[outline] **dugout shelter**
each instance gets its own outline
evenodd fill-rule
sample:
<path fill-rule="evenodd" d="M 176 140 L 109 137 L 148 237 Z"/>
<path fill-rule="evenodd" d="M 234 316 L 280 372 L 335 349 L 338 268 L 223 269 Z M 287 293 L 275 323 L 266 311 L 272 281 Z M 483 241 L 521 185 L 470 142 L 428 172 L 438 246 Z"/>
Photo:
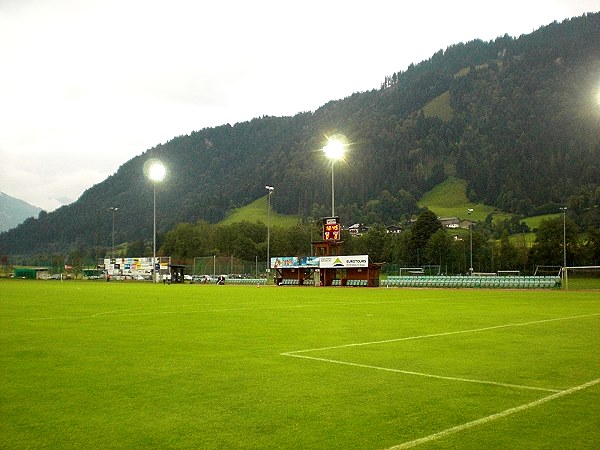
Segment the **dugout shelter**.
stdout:
<path fill-rule="evenodd" d="M 173 283 L 183 283 L 184 281 L 184 277 L 185 265 L 171 264 L 169 266 L 170 282 Z"/>

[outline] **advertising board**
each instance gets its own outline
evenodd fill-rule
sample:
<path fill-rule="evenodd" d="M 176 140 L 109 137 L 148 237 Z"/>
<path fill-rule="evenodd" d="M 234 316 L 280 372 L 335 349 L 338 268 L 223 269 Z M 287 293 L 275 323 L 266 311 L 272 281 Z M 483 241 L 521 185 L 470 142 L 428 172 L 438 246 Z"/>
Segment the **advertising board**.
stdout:
<path fill-rule="evenodd" d="M 320 257 L 320 263 L 319 268 L 364 268 L 368 267 L 368 255 L 351 255 L 349 256 L 336 256 Z"/>
<path fill-rule="evenodd" d="M 271 258 L 271 268 L 277 269 L 296 268 L 364 268 L 368 267 L 368 255 L 351 255 L 347 256 L 308 257 L 277 257 Z"/>

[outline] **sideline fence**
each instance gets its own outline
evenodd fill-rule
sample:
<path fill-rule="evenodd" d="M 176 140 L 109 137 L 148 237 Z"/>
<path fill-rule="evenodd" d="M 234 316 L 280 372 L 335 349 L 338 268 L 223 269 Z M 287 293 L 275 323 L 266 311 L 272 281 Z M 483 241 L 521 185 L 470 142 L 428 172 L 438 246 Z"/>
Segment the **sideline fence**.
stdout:
<path fill-rule="evenodd" d="M 205 275 L 216 276 L 228 274 L 234 274 L 248 277 L 251 276 L 257 278 L 265 277 L 266 269 L 266 261 L 260 261 L 257 256 L 254 261 L 247 261 L 232 257 L 209 256 L 211 257 L 194 257 L 192 271 L 192 275 Z"/>

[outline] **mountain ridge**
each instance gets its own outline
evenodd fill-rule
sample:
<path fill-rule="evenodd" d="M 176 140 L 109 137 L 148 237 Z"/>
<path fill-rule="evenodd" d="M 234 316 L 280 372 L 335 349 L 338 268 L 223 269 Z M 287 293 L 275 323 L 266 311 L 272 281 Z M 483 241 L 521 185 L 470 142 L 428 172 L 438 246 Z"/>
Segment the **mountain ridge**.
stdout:
<path fill-rule="evenodd" d="M 27 219 L 32 217 L 36 217 L 42 210 L 42 209 L 0 191 L 0 232 L 4 232 L 16 227 Z"/>
<path fill-rule="evenodd" d="M 331 166 L 321 153 L 326 136 L 343 135 L 349 143 L 346 162 L 335 164 L 336 213 L 346 222 L 394 223 L 418 210 L 416 198 L 453 175 L 466 181 L 468 201 L 488 204 L 501 210 L 522 215 L 555 211 L 559 205 L 568 204 L 574 216 L 584 218 L 586 207 L 600 203 L 600 163 L 600 111 L 591 99 L 598 88 L 592 75 L 600 72 L 600 13 L 594 13 L 552 24 L 516 39 L 506 35 L 488 42 L 478 40 L 453 45 L 405 71 L 387 77 L 382 89 L 353 94 L 342 100 L 328 102 L 314 112 L 303 112 L 291 117 L 263 117 L 236 124 L 198 130 L 156 146 L 124 163 L 112 176 L 85 191 L 76 202 L 27 221 L 16 229 L 0 234 L 0 253 L 13 254 L 35 251 L 108 245 L 111 238 L 111 206 L 119 207 L 115 240 L 121 242 L 145 239 L 152 235 L 152 183 L 143 176 L 143 164 L 151 157 L 162 159 L 171 175 L 156 186 L 158 233 L 166 232 L 178 223 L 205 220 L 214 224 L 224 219 L 229 211 L 263 197 L 265 184 L 275 186 L 277 194 L 276 211 L 309 219 L 328 215 L 330 194 Z M 452 110 L 444 119 L 424 109 L 440 96 Z"/>

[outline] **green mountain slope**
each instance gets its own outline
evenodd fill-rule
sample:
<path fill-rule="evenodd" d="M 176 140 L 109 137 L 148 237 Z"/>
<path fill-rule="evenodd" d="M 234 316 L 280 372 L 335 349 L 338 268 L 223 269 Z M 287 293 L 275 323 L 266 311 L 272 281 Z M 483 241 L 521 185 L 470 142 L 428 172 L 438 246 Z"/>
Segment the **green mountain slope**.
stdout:
<path fill-rule="evenodd" d="M 336 211 L 344 223 L 394 223 L 416 212 L 416 200 L 453 175 L 465 181 L 469 198 L 477 198 L 481 206 L 447 197 L 433 204 L 439 215 L 463 215 L 464 209 L 474 205 L 476 218 L 488 207 L 524 216 L 556 212 L 558 205 L 568 205 L 571 216 L 587 226 L 596 222 L 585 216 L 592 206 L 600 203 L 600 109 L 596 100 L 600 67 L 600 12 L 549 25 L 517 39 L 505 35 L 487 43 L 479 40 L 456 44 L 387 79 L 380 89 L 354 94 L 342 100 L 329 102 L 313 112 L 300 113 L 292 117 L 264 117 L 237 124 L 199 130 L 157 146 L 124 163 L 114 175 L 87 190 L 76 202 L 0 234 L 0 254 L 20 254 L 109 246 L 112 240 L 110 206 L 119 207 L 115 237 L 117 243 L 147 240 L 152 234 L 152 183 L 143 176 L 143 164 L 151 157 L 159 158 L 167 165 L 169 177 L 157 187 L 157 224 L 160 235 L 179 223 L 203 220 L 217 224 L 231 212 L 263 197 L 265 184 L 276 186 L 277 201 L 272 211 L 305 219 L 326 216 L 330 201 L 331 166 L 321 151 L 327 135 L 342 134 L 350 142 L 345 161 L 335 164 Z"/>

